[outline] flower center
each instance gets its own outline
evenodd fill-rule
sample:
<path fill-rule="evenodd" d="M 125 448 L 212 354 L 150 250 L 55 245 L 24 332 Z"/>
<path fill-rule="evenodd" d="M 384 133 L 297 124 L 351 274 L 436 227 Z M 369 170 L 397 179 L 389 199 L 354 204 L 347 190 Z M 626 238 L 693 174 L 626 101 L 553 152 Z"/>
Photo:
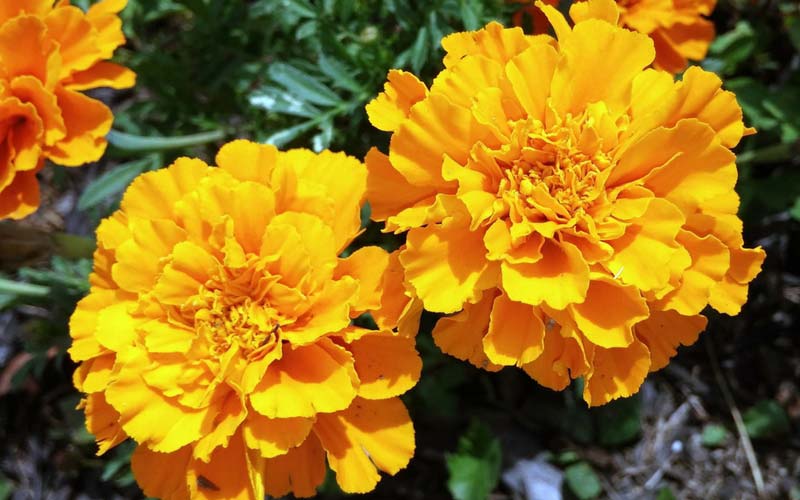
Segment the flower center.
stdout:
<path fill-rule="evenodd" d="M 280 316 L 273 308 L 260 304 L 248 297 L 227 298 L 220 290 L 204 290 L 198 299 L 205 304 L 195 311 L 195 328 L 199 335 L 206 339 L 212 353 L 221 356 L 236 345 L 248 360 L 261 359 L 274 345 L 278 339 L 280 331 Z"/>
<path fill-rule="evenodd" d="M 546 130 L 538 120 L 529 125 L 517 157 L 509 162 L 501 162 L 504 176 L 499 185 L 498 194 L 527 215 L 544 215 L 546 219 L 568 219 L 578 212 L 587 209 L 603 192 L 604 177 L 602 173 L 612 161 L 598 146 L 597 138 L 581 119 L 573 119 Z"/>

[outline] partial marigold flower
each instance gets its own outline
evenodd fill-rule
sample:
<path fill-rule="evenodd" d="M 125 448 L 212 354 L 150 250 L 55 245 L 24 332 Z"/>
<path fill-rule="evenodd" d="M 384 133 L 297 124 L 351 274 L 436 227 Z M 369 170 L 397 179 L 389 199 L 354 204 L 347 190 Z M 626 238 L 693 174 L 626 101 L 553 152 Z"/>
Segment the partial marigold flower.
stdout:
<path fill-rule="evenodd" d="M 85 12 L 64 0 L 56 2 L 52 0 L 3 1 L 0 7 L 0 157 L 0 218 L 22 218 L 35 211 L 39 203 L 39 189 L 36 176 L 46 159 L 63 166 L 76 166 L 98 160 L 103 154 L 113 118 L 110 110 L 101 102 L 86 96 L 81 91 L 99 87 L 126 88 L 135 85 L 135 75 L 130 70 L 108 61 L 117 47 L 125 43 L 118 14 L 126 6 L 126 0 L 103 0 L 93 5 Z"/>
<path fill-rule="evenodd" d="M 656 53 L 653 66 L 674 74 L 685 70 L 689 61 L 698 61 L 704 59 L 709 47 L 715 36 L 714 24 L 706 17 L 711 15 L 716 5 L 716 0 L 615 0 L 619 10 L 618 23 L 623 26 L 635 31 L 646 34 L 653 40 Z M 526 14 L 532 18 L 533 34 L 547 33 L 547 25 L 543 21 L 544 13 L 530 0 L 516 0 L 525 4 L 513 17 L 515 26 L 524 26 L 523 18 Z M 570 12 L 572 19 L 577 22 L 587 17 L 594 17 L 584 0 L 576 0 L 576 5 Z M 558 6 L 560 0 L 544 0 L 547 5 Z"/>
<path fill-rule="evenodd" d="M 281 152 L 270 146 L 235 140 L 221 148 L 214 168 L 197 159 L 181 158 L 168 168 L 139 176 L 124 194 L 120 209 L 99 225 L 90 294 L 79 303 L 70 323 L 72 358 L 80 363 L 73 382 L 86 396 L 83 403 L 89 430 L 97 437 L 100 454 L 130 437 L 138 444 L 132 459 L 133 473 L 147 496 L 169 499 L 200 498 L 253 498 L 312 495 L 324 479 L 326 458 L 344 492 L 365 492 L 375 488 L 381 470 L 392 475 L 406 466 L 414 451 L 414 433 L 410 417 L 399 397 L 419 379 L 421 364 L 413 341 L 422 305 L 406 296 L 397 256 L 374 246 L 361 248 L 346 257 L 339 256 L 360 232 L 360 205 L 365 193 L 366 171 L 362 163 L 343 154 L 297 150 Z M 371 311 L 379 330 L 353 326 L 352 319 Z"/>
<path fill-rule="evenodd" d="M 429 311 L 445 313 L 432 334 L 442 350 L 488 370 L 517 365 L 546 387 L 561 390 L 577 377 L 585 379 L 584 399 L 593 406 L 636 393 L 648 372 L 664 367 L 679 345 L 692 344 L 707 322 L 701 314 L 707 304 L 726 314 L 736 315 L 747 298 L 748 283 L 758 274 L 765 252 L 744 247 L 735 186 L 737 171 L 732 149 L 747 132 L 736 100 L 715 75 L 693 66 L 681 80 L 649 67 L 656 55 L 649 37 L 617 26 L 617 8 L 611 0 L 592 0 L 573 7 L 574 27 L 554 8 L 541 4 L 558 37 L 526 36 L 519 28 L 505 29 L 495 22 L 478 31 L 450 35 L 443 40 L 445 68 L 429 88 L 408 72 L 391 71 L 383 93 L 366 107 L 373 125 L 392 134 L 388 156 L 373 148 L 367 156 L 368 195 L 376 220 L 385 221 L 387 231 L 407 232 L 406 247 L 399 256 L 410 289 Z"/>

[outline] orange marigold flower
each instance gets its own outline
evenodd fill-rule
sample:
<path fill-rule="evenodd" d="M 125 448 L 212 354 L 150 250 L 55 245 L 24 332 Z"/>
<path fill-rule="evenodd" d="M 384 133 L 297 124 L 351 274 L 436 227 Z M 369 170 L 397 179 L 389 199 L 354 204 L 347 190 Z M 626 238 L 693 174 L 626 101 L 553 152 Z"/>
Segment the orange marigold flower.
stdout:
<path fill-rule="evenodd" d="M 119 210 L 100 224 L 90 294 L 80 302 L 70 321 L 72 359 L 81 363 L 74 376 L 75 385 L 86 394 L 83 404 L 89 429 L 98 439 L 100 454 L 130 437 L 138 444 L 132 458 L 133 473 L 146 495 L 168 499 L 199 498 L 263 498 L 265 494 L 311 496 L 325 476 L 325 456 L 343 491 L 364 492 L 375 488 L 381 470 L 393 475 L 407 464 L 414 451 L 414 429 L 400 396 L 416 383 L 422 366 L 413 342 L 421 307 L 404 295 L 398 258 L 377 247 L 363 247 L 345 258 L 338 257 L 360 232 L 360 203 L 365 194 L 366 170 L 361 162 L 342 154 L 296 150 L 281 153 L 271 146 L 236 140 L 219 150 L 216 169 L 197 159 L 180 158 L 170 168 L 140 176 L 126 191 Z M 351 320 L 371 310 L 379 331 L 353 326 Z"/>
<path fill-rule="evenodd" d="M 0 5 L 0 135 L 0 218 L 22 218 L 36 210 L 39 203 L 39 191 L 36 174 L 43 167 L 45 159 L 64 166 L 76 166 L 100 159 L 106 147 L 105 136 L 110 129 L 113 117 L 110 110 L 101 102 L 79 92 L 98 87 L 127 88 L 135 83 L 135 74 L 129 70 L 108 61 L 115 49 L 125 42 L 118 13 L 124 8 L 127 0 L 101 0 L 85 12 L 63 0 L 54 4 L 54 0 L 7 0 Z"/>
<path fill-rule="evenodd" d="M 765 255 L 761 249 L 743 249 L 742 224 L 737 214 L 735 155 L 730 151 L 745 133 L 740 106 L 715 75 L 693 66 L 679 82 L 664 72 L 647 68 L 654 59 L 653 42 L 646 36 L 617 26 L 617 9 L 611 0 L 594 0 L 573 7 L 574 28 L 553 8 L 541 4 L 558 37 L 527 36 L 518 28 L 506 29 L 493 22 L 477 32 L 457 33 L 444 38 L 445 67 L 429 88 L 408 72 L 390 71 L 384 92 L 366 107 L 374 126 L 392 133 L 388 156 L 373 148 L 367 155 L 368 195 L 375 219 L 385 221 L 387 231 L 407 232 L 406 248 L 399 255 L 409 286 L 428 310 L 452 315 L 440 319 L 434 331 L 435 342 L 446 352 L 488 369 L 517 365 L 546 387 L 561 389 L 577 376 L 585 379 L 584 399 L 593 406 L 637 392 L 647 373 L 665 366 L 679 344 L 692 344 L 707 322 L 701 313 L 707 305 L 727 314 L 738 314 Z"/>
<path fill-rule="evenodd" d="M 709 47 L 715 36 L 714 24 L 704 16 L 710 16 L 715 7 L 717 0 L 615 0 L 619 10 L 619 24 L 632 30 L 649 35 L 654 43 L 656 54 L 653 66 L 671 73 L 678 73 L 686 69 L 689 60 L 699 61 L 705 57 Z M 542 20 L 543 12 L 535 6 L 533 1 L 517 1 L 528 4 L 517 12 L 513 18 L 516 26 L 522 26 L 522 17 L 527 13 L 533 20 L 533 34 L 546 33 L 547 26 Z M 583 5 L 570 12 L 575 22 L 591 14 L 585 11 L 588 6 Z M 545 0 L 545 4 L 557 6 L 560 0 Z"/>

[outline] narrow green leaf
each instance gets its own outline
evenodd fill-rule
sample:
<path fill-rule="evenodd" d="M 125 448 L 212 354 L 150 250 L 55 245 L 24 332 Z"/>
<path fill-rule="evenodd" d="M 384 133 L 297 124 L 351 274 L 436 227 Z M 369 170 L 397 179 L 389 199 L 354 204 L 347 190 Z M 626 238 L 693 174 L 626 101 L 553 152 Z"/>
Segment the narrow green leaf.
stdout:
<path fill-rule="evenodd" d="M 602 492 L 602 486 L 598 477 L 590 465 L 585 462 L 580 462 L 565 468 L 565 480 L 567 485 L 574 494 L 581 500 L 589 500 L 599 497 Z"/>
<path fill-rule="evenodd" d="M 289 92 L 303 100 L 326 107 L 332 107 L 342 102 L 339 96 L 322 83 L 310 75 L 286 63 L 274 63 L 269 68 L 268 73 L 271 79 L 280 84 Z"/>
<path fill-rule="evenodd" d="M 284 146 L 304 133 L 310 130 L 316 126 L 318 122 L 314 120 L 310 120 L 297 125 L 283 129 L 276 132 L 267 137 L 263 142 L 273 145 L 280 148 Z"/>
<path fill-rule="evenodd" d="M 429 55 L 428 30 L 426 27 L 422 27 L 419 32 L 410 52 L 410 64 L 412 69 L 415 73 L 419 73 L 427 60 Z"/>
<path fill-rule="evenodd" d="M 147 169 L 152 163 L 152 158 L 145 158 L 118 165 L 97 178 L 86 187 L 80 197 L 78 203 L 78 209 L 85 210 L 95 206 L 107 199 L 120 193 L 139 175 Z"/>
<path fill-rule="evenodd" d="M 321 53 L 318 61 L 320 70 L 333 81 L 334 86 L 345 89 L 357 94 L 364 92 L 363 86 L 353 77 L 354 71 L 346 66 L 338 60 L 328 57 Z"/>
<path fill-rule="evenodd" d="M 49 287 L 0 278 L 0 294 L 18 297 L 47 297 L 50 293 L 50 289 Z"/>
<path fill-rule="evenodd" d="M 276 113 L 309 118 L 313 118 L 319 114 L 320 110 L 308 102 L 299 99 L 290 93 L 274 87 L 264 87 L 250 96 L 249 101 L 252 106 L 268 111 Z"/>
<path fill-rule="evenodd" d="M 225 131 L 219 130 L 183 136 L 163 137 L 146 137 L 112 130 L 107 136 L 109 143 L 115 147 L 124 151 L 143 152 L 147 152 L 162 151 L 174 149 L 179 149 L 207 144 L 220 141 L 225 138 Z"/>

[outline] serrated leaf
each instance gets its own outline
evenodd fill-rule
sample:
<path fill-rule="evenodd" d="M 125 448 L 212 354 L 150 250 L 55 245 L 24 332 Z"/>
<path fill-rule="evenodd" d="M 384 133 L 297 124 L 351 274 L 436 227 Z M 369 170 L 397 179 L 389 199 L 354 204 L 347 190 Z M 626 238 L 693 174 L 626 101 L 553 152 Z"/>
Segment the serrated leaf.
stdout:
<path fill-rule="evenodd" d="M 271 79 L 280 84 L 289 92 L 293 93 L 297 98 L 326 107 L 332 107 L 342 102 L 339 96 L 318 80 L 308 74 L 288 64 L 282 63 L 273 63 L 269 68 L 268 73 Z"/>
<path fill-rule="evenodd" d="M 581 500 L 589 500 L 599 497 L 602 492 L 602 486 L 598 477 L 590 465 L 586 462 L 579 462 L 570 466 L 565 469 L 565 481 L 570 490 Z"/>
<path fill-rule="evenodd" d="M 746 411 L 742 416 L 748 435 L 754 439 L 772 438 L 789 433 L 790 425 L 789 419 L 784 409 L 775 400 L 763 400 Z"/>
<path fill-rule="evenodd" d="M 120 193 L 139 175 L 150 167 L 152 163 L 152 158 L 141 159 L 121 164 L 106 172 L 92 182 L 85 188 L 78 201 L 78 209 L 85 210 L 95 206 L 111 197 Z"/>
<path fill-rule="evenodd" d="M 309 118 L 313 118 L 319 114 L 320 110 L 308 102 L 299 99 L 290 93 L 274 87 L 265 87 L 252 94 L 249 98 L 250 105 L 267 111 L 276 113 Z"/>

